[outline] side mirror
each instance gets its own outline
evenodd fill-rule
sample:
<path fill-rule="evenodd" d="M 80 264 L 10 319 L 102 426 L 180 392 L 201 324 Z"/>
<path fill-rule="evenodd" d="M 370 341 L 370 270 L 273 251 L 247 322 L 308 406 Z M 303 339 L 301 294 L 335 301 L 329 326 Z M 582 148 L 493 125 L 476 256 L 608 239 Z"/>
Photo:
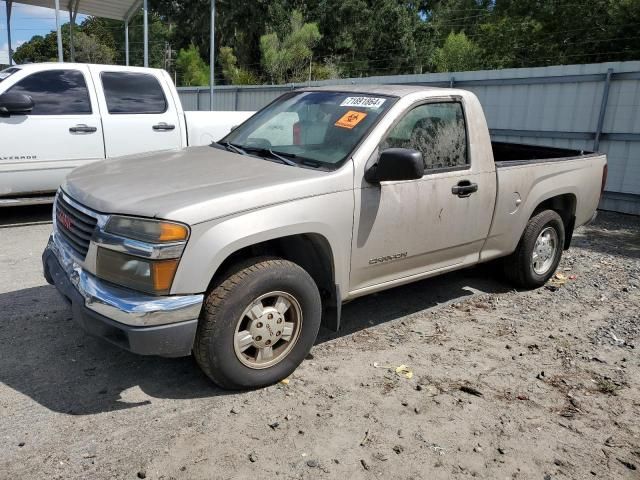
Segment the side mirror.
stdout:
<path fill-rule="evenodd" d="M 390 148 L 381 152 L 378 162 L 368 169 L 365 173 L 365 180 L 371 183 L 378 183 L 382 181 L 393 181 L 412 180 L 421 178 L 424 174 L 424 163 L 422 154 L 418 151 L 413 149 L 399 148 Z"/>
<path fill-rule="evenodd" d="M 24 94 L 8 92 L 0 95 L 0 115 L 7 115 L 15 114 L 20 115 L 25 115 L 31 112 L 34 106 L 33 99 L 29 96 Z"/>

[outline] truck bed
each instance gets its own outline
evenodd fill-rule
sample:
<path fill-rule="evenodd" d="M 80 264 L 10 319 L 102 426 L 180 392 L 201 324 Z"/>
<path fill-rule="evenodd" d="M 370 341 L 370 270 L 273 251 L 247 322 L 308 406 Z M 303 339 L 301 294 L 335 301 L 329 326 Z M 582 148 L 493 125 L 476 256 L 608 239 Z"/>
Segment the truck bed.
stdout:
<path fill-rule="evenodd" d="M 564 160 L 565 159 L 587 156 L 593 153 L 580 150 L 576 150 L 536 145 L 502 142 L 492 141 L 491 143 L 495 162 L 497 167 L 527 163 L 535 163 Z"/>
<path fill-rule="evenodd" d="M 578 227 L 590 221 L 597 208 L 606 169 L 606 155 L 569 149 L 501 142 L 492 142 L 492 149 L 495 155 L 497 190 L 495 212 L 489 237 L 481 254 L 482 261 L 500 256 L 515 249 L 527 223 L 538 206 L 549 199 L 553 199 L 547 206 L 570 212 L 572 226 Z"/>

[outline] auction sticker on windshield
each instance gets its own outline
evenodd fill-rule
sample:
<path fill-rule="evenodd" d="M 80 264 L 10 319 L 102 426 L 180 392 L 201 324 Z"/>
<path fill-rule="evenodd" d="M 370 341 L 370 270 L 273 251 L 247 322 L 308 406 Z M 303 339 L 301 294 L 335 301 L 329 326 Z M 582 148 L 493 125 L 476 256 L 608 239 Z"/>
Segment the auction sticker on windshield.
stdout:
<path fill-rule="evenodd" d="M 349 111 L 343 115 L 334 125 L 343 128 L 352 129 L 360 123 L 367 115 L 366 113 L 362 112 L 353 111 Z"/>
<path fill-rule="evenodd" d="M 378 108 L 384 104 L 386 100 L 385 98 L 367 97 L 348 97 L 339 105 L 342 106 L 354 107 L 371 108 Z"/>

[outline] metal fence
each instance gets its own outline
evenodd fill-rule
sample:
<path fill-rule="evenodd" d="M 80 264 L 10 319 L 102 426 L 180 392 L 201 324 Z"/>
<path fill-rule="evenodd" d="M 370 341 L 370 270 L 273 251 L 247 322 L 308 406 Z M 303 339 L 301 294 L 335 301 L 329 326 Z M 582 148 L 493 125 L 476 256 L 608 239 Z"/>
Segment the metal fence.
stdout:
<path fill-rule="evenodd" d="M 257 110 L 287 91 L 306 86 L 353 84 L 406 84 L 463 88 L 474 92 L 479 98 L 484 108 L 492 135 L 497 140 L 548 145 L 573 149 L 596 150 L 609 154 L 609 176 L 601 208 L 640 215 L 640 61 L 467 72 L 389 76 L 344 79 L 278 86 L 222 86 L 215 89 L 213 110 Z M 178 89 L 185 110 L 210 110 L 208 88 L 183 87 Z"/>

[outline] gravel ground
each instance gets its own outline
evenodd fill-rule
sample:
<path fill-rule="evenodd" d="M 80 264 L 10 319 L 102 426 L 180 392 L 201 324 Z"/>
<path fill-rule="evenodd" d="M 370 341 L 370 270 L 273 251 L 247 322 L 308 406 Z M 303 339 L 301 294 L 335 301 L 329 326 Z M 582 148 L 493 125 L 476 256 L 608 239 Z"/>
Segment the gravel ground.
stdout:
<path fill-rule="evenodd" d="M 565 254 L 555 281 L 536 291 L 516 292 L 493 277 L 490 265 L 416 283 L 355 301 L 344 307 L 344 329 L 339 334 L 323 331 L 311 355 L 286 383 L 251 392 L 227 393 L 210 384 L 191 359 L 139 358 L 83 334 L 72 322 L 69 310 L 42 278 L 39 258 L 50 229 L 48 208 L 5 210 L 0 225 L 0 407 L 0 479 L 127 478 L 171 479 L 252 478 L 438 478 L 535 479 L 640 479 L 640 219 L 603 212 L 595 224 L 577 231 L 573 248 Z"/>

